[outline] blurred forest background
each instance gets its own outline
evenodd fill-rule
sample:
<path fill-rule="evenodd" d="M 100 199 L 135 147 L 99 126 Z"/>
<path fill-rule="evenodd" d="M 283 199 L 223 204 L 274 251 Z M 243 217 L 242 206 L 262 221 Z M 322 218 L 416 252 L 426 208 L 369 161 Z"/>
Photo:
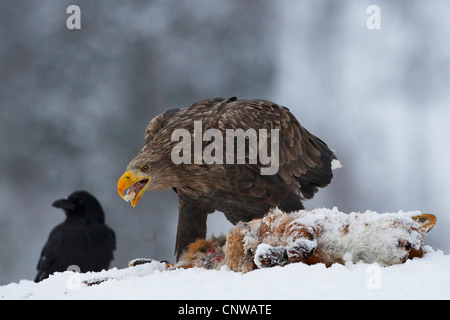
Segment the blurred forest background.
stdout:
<path fill-rule="evenodd" d="M 278 1 L 208 0 L 165 1 L 119 0 L 76 1 L 56 0 L 0 0 L 0 284 L 34 278 L 40 252 L 52 228 L 64 220 L 63 212 L 50 206 L 52 202 L 78 189 L 87 190 L 97 197 L 104 207 L 107 224 L 116 231 L 117 249 L 112 266 L 122 268 L 133 258 L 148 257 L 173 261 L 178 210 L 177 195 L 172 191 L 145 194 L 135 209 L 117 195 L 116 184 L 126 165 L 142 147 L 145 127 L 152 118 L 170 108 L 186 106 L 208 97 L 264 98 L 288 107 L 306 128 L 324 140 L 337 154 L 344 166 L 336 172 L 331 185 L 305 204 L 307 208 L 337 206 L 343 212 L 372 210 L 382 212 L 417 210 L 437 214 L 438 223 L 425 240 L 434 248 L 450 252 L 450 187 L 450 88 L 450 2 L 444 0 L 364 1 L 325 0 L 317 1 L 285 0 Z M 81 30 L 68 30 L 66 9 L 71 3 L 81 7 Z M 366 27 L 367 6 L 377 4 L 381 10 L 381 30 L 371 30 Z M 209 233 L 226 232 L 231 226 L 220 213 L 213 213 L 208 220 Z"/>

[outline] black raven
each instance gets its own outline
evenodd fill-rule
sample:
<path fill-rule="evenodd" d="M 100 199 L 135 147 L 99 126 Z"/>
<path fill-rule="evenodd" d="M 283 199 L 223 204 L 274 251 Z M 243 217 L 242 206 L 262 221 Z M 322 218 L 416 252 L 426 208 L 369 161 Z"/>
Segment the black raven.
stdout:
<path fill-rule="evenodd" d="M 77 266 L 81 272 L 96 271 L 100 271 L 109 267 L 110 263 L 113 259 L 113 252 L 116 248 L 116 242 L 115 233 L 104 222 L 104 213 L 102 207 L 95 197 L 85 191 L 75 191 L 66 199 L 61 199 L 56 201 L 52 204 L 54 207 L 63 209 L 66 215 L 66 220 L 62 223 L 58 225 L 52 230 L 46 243 L 43 249 L 37 266 L 38 272 L 35 283 L 45 279 L 52 273 L 65 271 L 71 266 Z"/>

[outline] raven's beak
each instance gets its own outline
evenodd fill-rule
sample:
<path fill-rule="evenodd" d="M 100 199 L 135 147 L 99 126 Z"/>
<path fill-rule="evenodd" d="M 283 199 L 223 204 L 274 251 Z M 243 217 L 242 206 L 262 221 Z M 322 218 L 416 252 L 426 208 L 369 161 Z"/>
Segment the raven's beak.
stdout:
<path fill-rule="evenodd" d="M 61 200 L 56 200 L 52 205 L 53 207 L 60 208 L 66 210 L 74 210 L 78 207 L 73 202 L 67 199 L 59 199 Z"/>

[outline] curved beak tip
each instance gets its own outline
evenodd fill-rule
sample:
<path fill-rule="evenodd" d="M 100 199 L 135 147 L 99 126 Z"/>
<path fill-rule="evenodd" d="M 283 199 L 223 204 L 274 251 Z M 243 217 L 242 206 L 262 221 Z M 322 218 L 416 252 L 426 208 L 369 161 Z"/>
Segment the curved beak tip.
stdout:
<path fill-rule="evenodd" d="M 132 185 L 132 175 L 130 171 L 127 171 L 120 177 L 118 181 L 117 188 L 118 192 L 122 199 L 124 199 L 124 197 L 123 193 L 126 189 Z"/>

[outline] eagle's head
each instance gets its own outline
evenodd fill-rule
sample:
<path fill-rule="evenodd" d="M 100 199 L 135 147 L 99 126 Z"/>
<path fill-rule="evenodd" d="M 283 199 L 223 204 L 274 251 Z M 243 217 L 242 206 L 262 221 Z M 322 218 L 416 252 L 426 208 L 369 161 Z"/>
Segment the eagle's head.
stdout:
<path fill-rule="evenodd" d="M 138 154 L 127 166 L 125 173 L 119 178 L 117 188 L 120 196 L 126 201 L 130 201 L 133 207 L 135 207 L 141 197 L 146 190 L 159 191 L 172 187 L 173 181 L 172 182 L 170 171 L 171 166 L 169 161 L 164 160 L 164 157 L 155 157 L 153 153 L 149 151 L 146 145 Z"/>
<path fill-rule="evenodd" d="M 117 187 L 119 194 L 123 199 L 127 201 L 131 201 L 132 206 L 135 207 L 143 193 L 147 190 L 151 180 L 152 179 L 150 169 L 150 165 L 148 164 L 137 165 L 133 166 L 131 161 L 125 173 L 119 179 Z M 128 190 L 125 196 L 124 191 Z"/>
<path fill-rule="evenodd" d="M 162 114 L 152 119 L 146 128 L 145 137 L 146 144 L 140 151 L 134 159 L 130 161 L 127 166 L 126 171 L 119 179 L 117 187 L 120 196 L 127 201 L 131 201 L 132 206 L 135 207 L 144 192 L 148 189 L 155 191 L 159 191 L 171 187 L 171 183 L 170 174 L 167 174 L 167 170 L 170 165 L 166 158 L 170 145 L 167 131 L 162 130 L 162 122 L 164 115 Z M 127 190 L 126 196 L 123 194 Z"/>

